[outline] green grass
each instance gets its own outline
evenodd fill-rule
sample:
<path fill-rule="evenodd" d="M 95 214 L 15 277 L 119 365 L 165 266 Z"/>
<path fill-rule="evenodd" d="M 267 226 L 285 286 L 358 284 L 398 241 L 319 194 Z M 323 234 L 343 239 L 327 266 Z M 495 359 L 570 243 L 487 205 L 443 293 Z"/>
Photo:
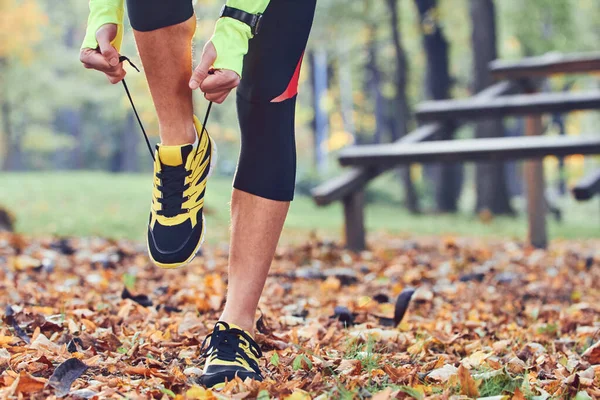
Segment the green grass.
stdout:
<path fill-rule="evenodd" d="M 479 388 L 480 396 L 483 397 L 493 396 L 497 396 L 508 393 L 514 393 L 515 389 L 520 388 L 523 382 L 522 377 L 515 379 L 505 374 L 501 374 L 488 379 L 483 380 Z"/>
<path fill-rule="evenodd" d="M 142 241 L 150 203 L 151 175 L 131 174 L 113 174 L 97 172 L 38 172 L 34 173 L 4 173 L 0 175 L 0 204 L 13 212 L 17 220 L 17 231 L 37 236 L 48 234 L 85 236 L 98 235 L 115 238 L 128 238 Z M 469 204 L 471 197 L 467 193 L 461 201 L 463 212 L 453 215 L 417 216 L 411 215 L 399 205 L 388 200 L 368 205 L 366 212 L 367 231 L 407 236 L 452 235 L 516 238 L 521 239 L 525 237 L 527 223 L 523 211 L 518 218 L 496 218 L 490 223 L 483 223 L 469 212 L 472 208 Z M 312 230 L 324 238 L 338 239 L 342 237 L 343 227 L 342 206 L 338 204 L 323 208 L 316 207 L 310 198 L 298 195 L 292 205 L 283 236 L 285 242 L 302 242 Z M 551 238 L 596 238 L 600 236 L 600 208 L 597 201 L 580 204 L 566 198 L 563 206 L 564 220 L 561 225 L 549 218 Z M 214 243 L 225 241 L 228 236 L 231 179 L 218 176 L 211 178 L 206 203 L 207 209 L 208 241 Z M 384 177 L 373 183 L 369 189 L 383 193 L 382 199 L 398 198 L 397 182 L 391 177 Z"/>

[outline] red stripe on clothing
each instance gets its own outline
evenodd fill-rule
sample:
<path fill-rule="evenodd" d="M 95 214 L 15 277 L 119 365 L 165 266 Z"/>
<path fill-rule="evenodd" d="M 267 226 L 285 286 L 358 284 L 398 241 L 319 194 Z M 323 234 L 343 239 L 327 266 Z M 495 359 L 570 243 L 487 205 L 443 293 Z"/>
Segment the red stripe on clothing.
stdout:
<path fill-rule="evenodd" d="M 271 100 L 271 102 L 282 102 L 295 96 L 298 92 L 298 85 L 301 66 L 304 54 L 303 52 L 298 63 L 294 73 L 287 87 L 282 94 L 278 96 Z"/>

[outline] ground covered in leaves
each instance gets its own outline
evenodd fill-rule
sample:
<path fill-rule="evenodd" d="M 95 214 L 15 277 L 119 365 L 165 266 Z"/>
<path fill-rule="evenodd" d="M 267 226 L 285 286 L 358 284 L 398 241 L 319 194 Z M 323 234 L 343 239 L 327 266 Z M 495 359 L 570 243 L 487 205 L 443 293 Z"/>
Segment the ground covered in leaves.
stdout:
<path fill-rule="evenodd" d="M 369 251 L 356 256 L 334 244 L 312 239 L 302 247 L 280 247 L 261 302 L 256 338 L 265 355 L 261 363 L 267 379 L 262 383 L 234 381 L 218 394 L 193 384 L 201 370 L 198 348 L 222 309 L 226 291 L 227 247 L 210 247 L 185 270 L 165 271 L 150 266 L 142 244 L 95 239 L 30 238 L 3 233 L 0 237 L 0 299 L 4 310 L 0 327 L 0 398 L 176 399 L 257 398 L 261 399 L 442 398 L 600 398 L 600 241 L 554 242 L 548 251 L 534 250 L 515 242 L 446 238 L 411 240 L 383 238 Z"/>

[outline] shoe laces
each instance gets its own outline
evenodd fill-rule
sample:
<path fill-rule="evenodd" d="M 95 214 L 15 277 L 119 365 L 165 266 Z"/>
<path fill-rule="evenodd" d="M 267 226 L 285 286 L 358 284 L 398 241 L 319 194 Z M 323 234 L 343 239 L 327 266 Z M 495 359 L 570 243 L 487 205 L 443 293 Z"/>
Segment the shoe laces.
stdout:
<path fill-rule="evenodd" d="M 156 186 L 161 193 L 161 197 L 156 199 L 161 205 L 161 209 L 156 214 L 167 217 L 174 217 L 180 214 L 188 212 L 188 210 L 182 208 L 183 204 L 189 197 L 184 197 L 184 192 L 191 186 L 185 183 L 185 178 L 192 174 L 192 170 L 187 170 L 184 164 L 177 166 L 172 166 L 162 165 L 161 171 L 156 174 L 157 178 L 161 180 L 161 184 Z"/>
<path fill-rule="evenodd" d="M 218 321 L 215 325 L 213 332 L 206 336 L 201 347 L 201 357 L 206 358 L 213 356 L 221 360 L 231 361 L 236 362 L 239 355 L 246 360 L 253 370 L 260 375 L 260 370 L 257 362 L 248 355 L 241 347 L 242 340 L 245 340 L 248 350 L 257 358 L 262 357 L 262 352 L 259 347 L 249 334 L 240 329 L 231 327 L 226 322 Z M 219 325 L 225 329 L 218 329 Z"/>
<path fill-rule="evenodd" d="M 155 159 L 154 153 L 147 134 L 145 130 L 140 117 L 134 103 L 129 89 L 126 83 L 125 79 L 122 79 L 122 83 L 135 115 L 144 137 L 151 157 L 154 161 Z M 202 126 L 202 130 L 201 135 L 204 133 L 213 102 L 210 101 L 206 112 Z M 140 71 L 137 67 L 128 57 L 121 55 L 119 58 L 119 62 L 122 63 L 126 61 L 138 72 Z M 213 73 L 212 69 L 209 74 Z"/>
<path fill-rule="evenodd" d="M 157 173 L 157 177 L 161 180 L 161 185 L 157 187 L 161 194 L 161 198 L 157 199 L 161 206 L 161 210 L 157 210 L 157 214 L 166 217 L 173 217 L 189 211 L 189 209 L 183 209 L 182 204 L 190 198 L 182 196 L 189 186 L 185 184 L 185 178 L 190 175 L 193 171 L 187 171 L 184 165 L 173 167 L 163 165 L 161 172 Z M 155 157 L 150 142 L 132 98 L 130 91 L 125 80 L 123 78 L 122 83 L 146 142 L 151 157 L 155 162 Z M 202 126 L 201 136 L 204 134 L 213 102 L 209 102 Z M 138 73 L 140 71 L 127 56 L 119 56 L 119 63 L 128 62 Z M 196 156 L 199 149 L 196 149 Z"/>

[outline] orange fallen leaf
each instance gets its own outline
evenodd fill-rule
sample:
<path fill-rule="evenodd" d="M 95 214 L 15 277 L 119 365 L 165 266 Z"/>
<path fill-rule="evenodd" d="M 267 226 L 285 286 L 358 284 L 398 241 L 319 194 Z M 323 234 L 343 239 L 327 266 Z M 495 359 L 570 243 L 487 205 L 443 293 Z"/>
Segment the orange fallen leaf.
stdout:
<path fill-rule="evenodd" d="M 582 357 L 592 364 L 600 364 L 600 341 L 599 341 L 589 348 L 583 353 Z"/>
<path fill-rule="evenodd" d="M 212 390 L 203 388 L 199 386 L 195 385 L 194 384 L 186 393 L 186 397 L 187 399 L 196 400 L 213 400 L 217 398 L 213 394 Z"/>
<path fill-rule="evenodd" d="M 519 388 L 516 388 L 513 395 L 512 400 L 526 400 L 525 396 L 524 395 L 520 390 Z"/>
<path fill-rule="evenodd" d="M 476 381 L 473 378 L 469 370 L 461 364 L 458 369 L 458 376 L 461 386 L 461 394 L 471 397 L 478 397 L 479 393 Z"/>
<path fill-rule="evenodd" d="M 391 397 L 393 391 L 391 388 L 387 388 L 383 390 L 373 395 L 374 396 L 370 399 L 373 400 L 389 400 Z"/>
<path fill-rule="evenodd" d="M 7 347 L 7 345 L 14 344 L 12 343 L 18 342 L 18 338 L 17 338 L 14 336 L 6 336 L 0 335 L 0 347 Z"/>
<path fill-rule="evenodd" d="M 389 376 L 393 383 L 401 383 L 411 372 L 411 370 L 409 369 L 404 368 L 400 367 L 401 368 L 396 368 L 386 364 L 386 365 L 383 366 L 383 369 L 388 376 Z"/>
<path fill-rule="evenodd" d="M 310 400 L 311 396 L 307 393 L 299 389 L 296 389 L 292 394 L 286 397 L 284 397 L 284 400 Z"/>
<path fill-rule="evenodd" d="M 360 360 L 352 359 L 344 359 L 337 368 L 336 371 L 340 373 L 341 375 L 352 376 L 360 374 L 362 368 L 362 364 Z"/>
<path fill-rule="evenodd" d="M 37 378 L 32 376 L 24 371 L 22 371 L 19 376 L 19 380 L 15 392 L 20 393 L 26 394 L 35 393 L 41 391 L 45 386 L 47 381 L 42 378 Z"/>

